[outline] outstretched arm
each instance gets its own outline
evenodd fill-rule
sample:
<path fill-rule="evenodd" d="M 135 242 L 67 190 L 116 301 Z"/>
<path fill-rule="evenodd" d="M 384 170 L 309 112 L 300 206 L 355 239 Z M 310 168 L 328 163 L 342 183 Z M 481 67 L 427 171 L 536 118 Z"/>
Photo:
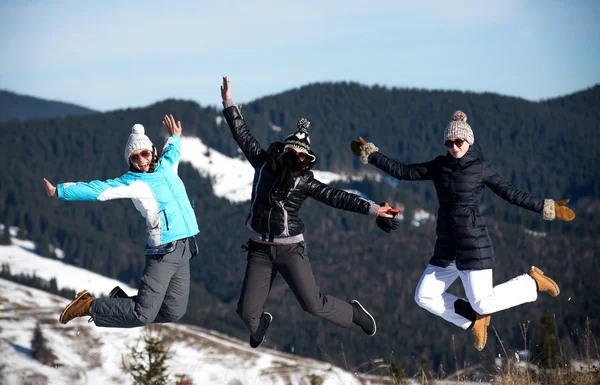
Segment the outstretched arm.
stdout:
<path fill-rule="evenodd" d="M 133 188 L 121 178 L 103 181 L 96 180 L 89 182 L 71 182 L 59 184 L 55 186 L 50 182 L 44 178 L 46 192 L 48 196 L 56 196 L 60 199 L 70 201 L 102 201 L 114 199 L 131 198 L 135 196 Z"/>
<path fill-rule="evenodd" d="M 240 110 L 231 97 L 231 90 L 229 81 L 227 76 L 224 76 L 221 88 L 221 93 L 224 109 L 223 114 L 228 124 L 234 139 L 248 160 L 255 169 L 260 166 L 262 157 L 264 156 L 265 152 L 257 141 L 250 132 L 242 115 Z"/>
<path fill-rule="evenodd" d="M 385 207 L 363 198 L 358 195 L 347 192 L 346 191 L 330 187 L 311 176 L 307 181 L 308 195 L 311 197 L 325 204 L 335 208 L 367 215 L 375 215 L 388 218 L 394 217 L 386 212 L 391 208 Z"/>
<path fill-rule="evenodd" d="M 431 179 L 431 173 L 434 165 L 433 161 L 425 163 L 413 164 L 407 165 L 392 159 L 380 153 L 378 148 L 372 143 L 367 143 L 362 137 L 357 141 L 351 141 L 351 149 L 354 154 L 359 157 L 364 164 L 370 163 L 384 172 L 400 180 L 409 180 L 414 181 Z"/>
<path fill-rule="evenodd" d="M 493 169 L 489 163 L 485 162 L 483 171 L 484 183 L 495 193 L 503 199 L 510 203 L 535 212 L 543 214 L 544 219 L 548 220 L 552 220 L 556 218 L 567 221 L 573 220 L 575 216 L 574 212 L 566 206 L 569 200 L 556 201 L 549 199 L 536 198 L 525 192 L 519 190 L 514 187 L 494 169 Z"/>

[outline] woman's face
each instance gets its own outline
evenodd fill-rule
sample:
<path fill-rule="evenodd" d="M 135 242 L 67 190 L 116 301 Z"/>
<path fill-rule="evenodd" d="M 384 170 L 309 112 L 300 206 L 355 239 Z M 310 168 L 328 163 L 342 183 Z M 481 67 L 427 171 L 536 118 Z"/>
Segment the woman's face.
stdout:
<path fill-rule="evenodd" d="M 451 138 L 444 143 L 449 153 L 454 157 L 458 159 L 462 158 L 466 153 L 470 147 L 469 143 L 463 139 L 459 138 Z"/>
<path fill-rule="evenodd" d="M 306 154 L 303 152 L 301 152 L 297 149 L 293 147 L 289 147 L 285 149 L 284 153 L 287 152 L 295 152 L 298 157 L 299 162 L 300 161 L 304 161 L 305 157 L 306 159 Z"/>
<path fill-rule="evenodd" d="M 147 149 L 140 149 L 133 151 L 129 158 L 132 165 L 140 172 L 149 172 L 150 166 L 152 159 L 152 152 Z"/>

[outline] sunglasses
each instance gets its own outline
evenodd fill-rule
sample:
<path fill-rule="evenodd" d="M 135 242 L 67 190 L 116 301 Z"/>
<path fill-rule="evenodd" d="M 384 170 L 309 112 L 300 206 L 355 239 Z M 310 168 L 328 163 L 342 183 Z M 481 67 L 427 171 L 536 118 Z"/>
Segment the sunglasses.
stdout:
<path fill-rule="evenodd" d="M 133 162 L 137 162 L 143 158 L 149 158 L 152 154 L 152 152 L 148 150 L 144 150 L 139 153 L 135 154 L 132 154 L 129 159 Z"/>
<path fill-rule="evenodd" d="M 457 148 L 461 148 L 465 141 L 462 139 L 455 139 L 454 141 L 450 140 L 448 140 L 444 143 L 445 147 L 449 149 L 453 148 L 453 147 L 455 144 Z"/>

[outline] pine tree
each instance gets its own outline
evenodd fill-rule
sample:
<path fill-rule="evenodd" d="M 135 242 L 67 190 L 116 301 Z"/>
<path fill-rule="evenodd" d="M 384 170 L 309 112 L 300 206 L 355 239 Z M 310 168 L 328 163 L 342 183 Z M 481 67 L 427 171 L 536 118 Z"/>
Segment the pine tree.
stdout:
<path fill-rule="evenodd" d="M 553 320 L 553 314 L 549 311 L 545 311 L 542 316 L 540 323 L 541 335 L 539 338 L 538 344 L 541 348 L 541 352 L 539 354 L 539 366 L 546 368 L 551 368 L 556 366 L 558 358 L 559 344 Z"/>
<path fill-rule="evenodd" d="M 0 230 L 0 245 L 11 245 L 12 243 L 10 235 L 9 227 L 7 226 L 2 226 L 2 228 Z"/>
<path fill-rule="evenodd" d="M 34 358 L 43 364 L 49 366 L 53 366 L 57 358 L 51 350 L 47 345 L 47 342 L 42 333 L 39 322 L 36 325 L 31 343 L 31 349 L 32 357 Z"/>
<path fill-rule="evenodd" d="M 146 327 L 144 336 L 138 339 L 136 346 L 130 347 L 131 353 L 131 359 L 128 363 L 122 357 L 122 367 L 124 371 L 130 374 L 133 381 L 133 385 L 167 385 L 168 381 L 168 377 L 166 361 L 170 358 L 168 349 L 165 345 L 165 338 L 160 336 L 160 329 L 155 336 L 152 327 Z M 138 346 L 143 339 L 144 345 L 143 349 Z"/>

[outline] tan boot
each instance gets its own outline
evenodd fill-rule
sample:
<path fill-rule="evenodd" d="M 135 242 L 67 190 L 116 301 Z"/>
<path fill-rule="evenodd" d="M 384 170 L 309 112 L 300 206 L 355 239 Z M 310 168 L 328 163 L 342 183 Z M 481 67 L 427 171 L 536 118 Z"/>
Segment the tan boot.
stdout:
<path fill-rule="evenodd" d="M 59 320 L 60 323 L 65 324 L 77 317 L 89 316 L 91 315 L 89 311 L 91 304 L 95 298 L 86 290 L 82 290 L 77 296 L 71 303 L 67 305 L 60 315 Z"/>
<path fill-rule="evenodd" d="M 543 291 L 547 292 L 553 296 L 558 296 L 560 292 L 559 286 L 557 285 L 555 281 L 548 277 L 544 275 L 544 272 L 540 269 L 534 266 L 532 266 L 528 273 L 536 282 L 538 291 L 543 292 Z"/>
<path fill-rule="evenodd" d="M 475 337 L 475 345 L 476 349 L 480 351 L 484 349 L 487 341 L 487 327 L 489 326 L 491 319 L 491 315 L 483 315 L 477 314 L 474 323 L 472 327 L 472 331 Z"/>

